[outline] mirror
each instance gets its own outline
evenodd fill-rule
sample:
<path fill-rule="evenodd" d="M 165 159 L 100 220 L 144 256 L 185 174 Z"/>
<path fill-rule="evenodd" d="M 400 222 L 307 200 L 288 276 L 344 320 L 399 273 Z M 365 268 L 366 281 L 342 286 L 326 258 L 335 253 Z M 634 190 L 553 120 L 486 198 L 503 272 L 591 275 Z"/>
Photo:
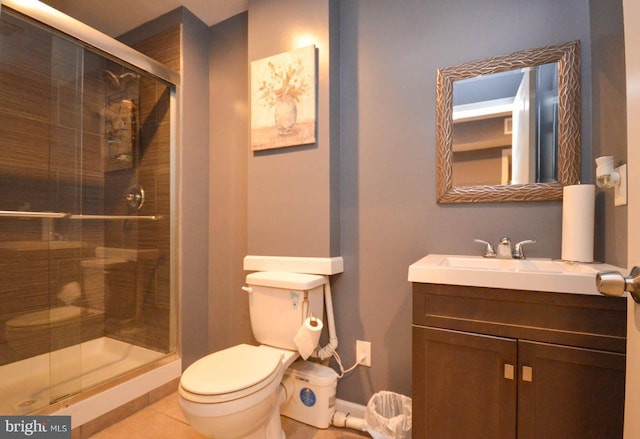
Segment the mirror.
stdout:
<path fill-rule="evenodd" d="M 557 200 L 562 198 L 563 185 L 578 184 L 580 171 L 580 86 L 579 41 L 528 50 L 438 70 L 437 81 L 436 126 L 437 156 L 437 202 L 444 203 Z"/>

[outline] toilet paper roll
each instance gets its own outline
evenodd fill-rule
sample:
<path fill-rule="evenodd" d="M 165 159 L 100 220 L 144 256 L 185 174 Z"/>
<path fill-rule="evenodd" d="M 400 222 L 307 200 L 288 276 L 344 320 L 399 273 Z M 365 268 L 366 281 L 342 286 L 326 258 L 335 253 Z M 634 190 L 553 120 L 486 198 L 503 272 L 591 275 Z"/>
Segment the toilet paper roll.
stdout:
<path fill-rule="evenodd" d="M 586 262 L 593 262 L 594 230 L 595 186 L 588 184 L 576 185 L 565 186 L 563 190 L 562 237 L 562 259 L 567 261 Z"/>
<path fill-rule="evenodd" d="M 62 289 L 58 292 L 57 296 L 64 304 L 69 305 L 81 297 L 81 292 L 80 283 L 73 281 L 75 282 L 70 282 L 64 285 Z"/>
<path fill-rule="evenodd" d="M 302 358 L 305 360 L 311 355 L 318 345 L 323 326 L 322 321 L 314 317 L 308 317 L 304 322 L 297 332 L 294 338 L 294 342 Z"/>

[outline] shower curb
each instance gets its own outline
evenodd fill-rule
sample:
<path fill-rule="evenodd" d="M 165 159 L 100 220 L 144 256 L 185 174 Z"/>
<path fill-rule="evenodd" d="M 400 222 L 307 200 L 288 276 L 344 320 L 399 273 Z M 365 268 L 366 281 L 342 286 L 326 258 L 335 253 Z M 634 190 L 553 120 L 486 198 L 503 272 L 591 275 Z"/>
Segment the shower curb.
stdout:
<path fill-rule="evenodd" d="M 179 376 L 165 383 L 142 394 L 127 400 L 124 403 L 98 415 L 98 416 L 87 419 L 87 415 L 80 410 L 75 410 L 73 405 L 59 411 L 53 414 L 60 415 L 71 415 L 72 419 L 72 439 L 87 439 L 112 425 L 149 406 L 167 396 L 177 391 L 179 383 Z M 131 385 L 126 382 L 122 384 L 130 391 Z M 74 417 L 74 410 L 80 412 Z"/>
<path fill-rule="evenodd" d="M 179 384 L 179 377 L 173 380 L 106 413 L 77 427 L 72 429 L 72 439 L 87 439 L 118 422 L 123 420 L 135 413 L 151 405 L 176 391 Z"/>

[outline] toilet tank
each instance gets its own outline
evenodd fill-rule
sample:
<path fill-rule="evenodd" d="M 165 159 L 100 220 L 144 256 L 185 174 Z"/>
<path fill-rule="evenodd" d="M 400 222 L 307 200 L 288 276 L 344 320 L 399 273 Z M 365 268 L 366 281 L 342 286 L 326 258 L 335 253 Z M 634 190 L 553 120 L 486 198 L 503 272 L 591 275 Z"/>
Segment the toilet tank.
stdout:
<path fill-rule="evenodd" d="M 322 320 L 324 311 L 323 286 L 327 281 L 324 276 L 309 274 L 282 272 L 256 272 L 247 275 L 246 280 L 249 296 L 250 319 L 254 336 L 259 343 L 288 350 L 298 350 L 294 342 L 294 337 L 306 318 L 312 315 Z"/>

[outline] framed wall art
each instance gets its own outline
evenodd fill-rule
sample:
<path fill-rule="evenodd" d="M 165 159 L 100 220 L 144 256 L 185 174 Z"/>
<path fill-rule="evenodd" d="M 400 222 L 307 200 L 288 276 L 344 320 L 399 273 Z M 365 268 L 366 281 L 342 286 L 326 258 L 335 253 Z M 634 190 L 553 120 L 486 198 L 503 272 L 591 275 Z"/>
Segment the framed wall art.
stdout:
<path fill-rule="evenodd" d="M 310 144 L 316 143 L 316 49 L 313 45 L 258 60 L 251 63 L 251 150 L 256 151 Z"/>

